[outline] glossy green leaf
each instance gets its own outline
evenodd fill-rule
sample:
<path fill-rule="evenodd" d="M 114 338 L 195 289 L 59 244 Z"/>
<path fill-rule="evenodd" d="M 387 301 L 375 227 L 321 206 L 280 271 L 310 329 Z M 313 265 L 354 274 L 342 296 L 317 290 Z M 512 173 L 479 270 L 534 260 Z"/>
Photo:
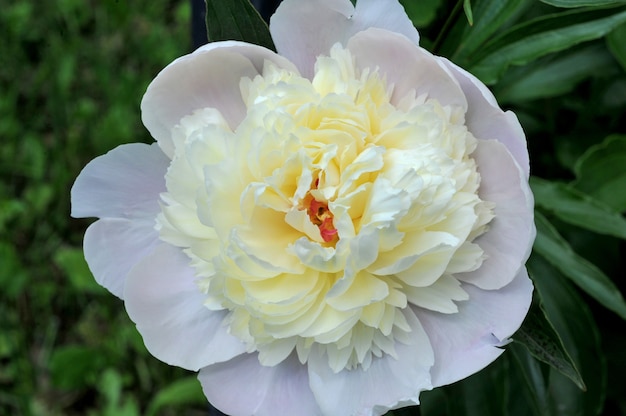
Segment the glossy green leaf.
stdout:
<path fill-rule="evenodd" d="M 513 27 L 487 44 L 477 57 L 475 63 L 468 69 L 486 83 L 491 84 L 495 83 L 510 65 L 523 65 L 547 54 L 566 49 L 580 43 L 602 37 L 626 21 L 626 8 L 612 9 L 574 10 L 543 16 Z"/>
<path fill-rule="evenodd" d="M 510 352 L 511 360 L 513 364 L 511 372 L 510 382 L 518 387 L 516 391 L 512 396 L 517 396 L 525 398 L 520 403 L 516 403 L 515 407 L 526 406 L 527 410 L 521 414 L 547 415 L 548 406 L 548 399 L 547 382 L 544 378 L 541 363 L 526 349 L 520 345 L 512 344 L 506 348 Z"/>
<path fill-rule="evenodd" d="M 459 382 L 452 385 L 450 389 L 451 393 L 448 408 L 448 415 L 455 415 L 463 414 L 467 416 L 499 416 L 505 413 L 506 399 L 509 393 L 508 388 L 508 384 L 503 382 L 507 374 L 504 361 L 498 360 L 479 372 Z"/>
<path fill-rule="evenodd" d="M 582 390 L 587 390 L 581 376 L 571 358 L 565 349 L 560 338 L 551 324 L 546 318 L 539 305 L 534 305 L 529 312 L 522 326 L 515 334 L 513 339 L 525 347 L 533 357 L 549 365 L 570 379 Z"/>
<path fill-rule="evenodd" d="M 463 8 L 469 24 L 471 25 L 469 26 L 473 26 L 474 21 L 473 18 L 473 14 L 472 9 L 471 0 L 463 0 Z"/>
<path fill-rule="evenodd" d="M 571 247 L 559 234 L 544 216 L 536 211 L 535 220 L 537 235 L 533 249 L 558 270 L 570 279 L 578 286 L 602 305 L 618 314 L 621 318 L 626 319 L 626 303 L 621 293 L 612 281 L 599 269 L 593 264 L 574 252 Z"/>
<path fill-rule="evenodd" d="M 194 376 L 183 378 L 175 381 L 168 386 L 159 391 L 151 402 L 146 413 L 147 416 L 156 415 L 163 408 L 169 406 L 196 404 L 202 405 L 207 402 L 204 395 L 199 380 Z"/>
<path fill-rule="evenodd" d="M 456 31 L 462 31 L 459 44 L 454 48 L 448 45 L 448 49 L 452 50 L 451 57 L 452 60 L 465 67 L 465 65 L 482 46 L 492 38 L 494 34 L 504 25 L 527 8 L 532 0 L 474 0 L 472 6 L 472 14 L 474 23 L 471 27 L 465 19 L 460 25 L 456 27 Z M 451 40 L 455 40 L 455 36 L 450 36 Z"/>
<path fill-rule="evenodd" d="M 597 7 L 619 5 L 625 4 L 626 2 L 625 0 L 540 0 L 541 2 L 557 7 L 565 8 L 588 7 Z"/>
<path fill-rule="evenodd" d="M 622 212 L 626 212 L 626 135 L 613 135 L 608 137 L 600 144 L 589 148 L 578 160 L 574 168 L 577 178 L 573 183 L 574 187 L 602 201 L 613 209 Z"/>
<path fill-rule="evenodd" d="M 621 215 L 602 202 L 587 195 L 567 184 L 549 181 L 532 176 L 530 183 L 535 198 L 535 202 L 537 206 L 551 212 L 563 221 L 591 231 L 620 238 L 626 239 L 626 219 Z"/>
<path fill-rule="evenodd" d="M 626 72 L 626 24 L 622 24 L 609 33 L 607 37 L 607 43 L 611 52 L 615 58 Z"/>
<path fill-rule="evenodd" d="M 592 45 L 569 53 L 558 53 L 547 57 L 541 58 L 522 67 L 512 67 L 504 74 L 502 78 L 494 87 L 494 93 L 500 103 L 511 102 L 517 103 L 544 98 L 553 97 L 564 94 L 574 89 L 576 85 L 586 78 L 601 74 L 613 64 L 612 57 L 602 45 Z"/>
<path fill-rule="evenodd" d="M 442 4 L 442 0 L 423 0 L 419 1 L 409 0 L 400 0 L 400 2 L 404 8 L 407 14 L 415 26 L 419 28 L 424 27 L 431 23 L 435 19 L 437 11 Z"/>
<path fill-rule="evenodd" d="M 210 42 L 229 40 L 238 40 L 262 46 L 274 50 L 275 48 L 267 25 L 256 10 L 252 5 L 249 0 L 206 0 L 206 22 L 208 38 Z"/>
<path fill-rule="evenodd" d="M 591 313 L 585 302 L 566 279 L 554 268 L 539 256 L 531 256 L 528 267 L 544 312 L 548 320 L 552 324 L 586 383 L 587 391 L 583 392 L 573 383 L 558 371 L 551 369 L 547 374 L 549 397 L 549 415 L 598 415 L 603 405 L 607 379 L 607 368 L 600 345 L 599 331 Z"/>

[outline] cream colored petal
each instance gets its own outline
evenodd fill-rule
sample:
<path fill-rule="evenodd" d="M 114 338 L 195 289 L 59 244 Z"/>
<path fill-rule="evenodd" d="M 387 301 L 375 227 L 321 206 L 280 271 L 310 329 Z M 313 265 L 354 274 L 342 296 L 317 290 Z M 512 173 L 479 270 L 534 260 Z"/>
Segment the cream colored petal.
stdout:
<path fill-rule="evenodd" d="M 504 112 L 498 105 L 493 95 L 484 84 L 473 75 L 444 58 L 438 58 L 454 75 L 466 95 L 468 102 L 468 110 L 466 114 L 466 121 L 469 129 L 477 138 L 487 140 L 498 140 L 505 145 L 525 174 L 527 179 L 529 175 L 529 158 L 525 134 L 515 114 L 510 111 Z"/>
<path fill-rule="evenodd" d="M 223 320 L 226 315 L 226 311 L 211 311 L 204 306 L 205 295 L 200 292 L 195 282 L 196 277 L 194 271 L 189 265 L 189 259 L 181 250 L 166 244 L 161 244 L 133 268 L 127 279 L 124 291 L 125 306 L 130 317 L 135 323 L 144 340 L 145 345 L 154 356 L 167 363 L 195 371 L 210 364 L 227 360 L 245 352 L 245 345 L 227 332 Z"/>
<path fill-rule="evenodd" d="M 467 377 L 483 368 L 496 359 L 504 350 L 501 346 L 507 342 L 509 337 L 519 328 L 525 317 L 531 302 L 533 287 L 525 269 L 522 269 L 512 282 L 498 290 L 483 290 L 467 283 L 462 286 L 469 296 L 469 301 L 457 303 L 460 312 L 453 314 L 444 314 L 414 307 L 417 316 L 427 332 L 435 354 L 434 366 L 431 371 L 434 387 L 452 383 Z"/>
<path fill-rule="evenodd" d="M 411 310 L 405 310 L 406 319 L 412 330 L 409 334 L 407 344 L 399 343 L 395 346 L 397 358 L 387 355 L 380 358 L 374 357 L 367 371 L 359 370 L 343 370 L 335 374 L 329 366 L 327 358 L 317 351 L 311 353 L 308 365 L 311 388 L 324 415 L 329 416 L 361 415 L 378 416 L 385 414 L 388 410 L 419 403 L 419 392 L 432 388 L 429 371 L 434 361 L 433 353 L 427 334 Z"/>
<path fill-rule="evenodd" d="M 236 358 L 228 362 L 212 365 L 201 370 L 199 376 L 205 395 L 213 405 L 227 414 L 236 415 L 275 416 L 279 414 L 305 416 L 323 416 L 318 406 L 309 386 L 309 379 L 306 366 L 299 363 L 295 357 L 291 357 L 287 360 L 273 367 L 264 366 L 260 364 L 256 354 L 247 354 Z"/>
<path fill-rule="evenodd" d="M 457 301 L 465 301 L 469 299 L 468 293 L 463 290 L 460 282 L 455 278 L 449 275 L 444 274 L 431 285 L 424 287 L 417 287 L 405 286 L 404 291 L 409 302 L 419 307 L 442 313 L 450 314 L 458 312 Z"/>
<path fill-rule="evenodd" d="M 240 93 L 240 80 L 245 77 L 252 78 L 262 73 L 264 62 L 268 60 L 281 67 L 297 71 L 289 61 L 262 47 L 240 42 L 228 41 L 210 43 L 189 54 L 175 60 L 160 72 L 148 87 L 141 104 L 142 118 L 144 124 L 167 155 L 172 156 L 174 152 L 171 134 L 173 128 L 184 116 L 192 114 L 196 110 L 209 107 L 218 109 L 234 130 L 246 114 L 246 109 Z"/>
<path fill-rule="evenodd" d="M 377 27 L 400 33 L 416 45 L 419 41 L 419 35 L 400 4 L 394 0 L 359 0 L 355 8 L 349 0 L 310 0 L 304 1 L 284 0 L 271 18 L 270 29 L 274 42 L 279 53 L 294 62 L 304 76 L 311 79 L 316 58 L 320 55 L 328 55 L 331 48 L 337 41 L 345 46 L 351 36 L 370 27 Z"/>
<path fill-rule="evenodd" d="M 477 238 L 474 242 L 480 246 L 485 253 L 486 258 L 480 268 L 472 272 L 457 274 L 457 278 L 465 282 L 471 283 L 483 289 L 497 289 L 507 284 L 524 268 L 524 264 L 530 254 L 535 235 L 533 197 L 523 171 L 503 144 L 494 140 L 479 140 L 478 146 L 473 155 L 477 163 L 479 172 L 482 178 L 479 193 L 482 199 L 495 203 L 495 218 L 489 223 L 487 232 Z"/>
<path fill-rule="evenodd" d="M 393 87 L 392 104 L 396 104 L 413 90 L 417 97 L 425 93 L 430 98 L 436 99 L 443 105 L 454 105 L 466 109 L 467 101 L 459 84 L 450 71 L 434 56 L 405 37 L 386 30 L 371 28 L 355 35 L 348 43 L 348 48 L 353 54 L 357 67 L 361 69 L 369 68 L 373 70 L 378 69 L 389 85 Z"/>

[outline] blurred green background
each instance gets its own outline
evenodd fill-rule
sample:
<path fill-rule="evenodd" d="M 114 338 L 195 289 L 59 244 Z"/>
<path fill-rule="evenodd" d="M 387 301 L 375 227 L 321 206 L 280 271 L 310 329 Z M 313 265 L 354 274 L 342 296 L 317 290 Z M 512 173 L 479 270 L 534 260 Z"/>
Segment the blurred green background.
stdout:
<path fill-rule="evenodd" d="M 165 365 L 149 355 L 124 310 L 122 302 L 95 284 L 82 255 L 82 236 L 90 221 L 69 218 L 69 189 L 85 163 L 123 143 L 152 140 L 140 122 L 139 103 L 149 81 L 171 60 L 190 51 L 190 6 L 187 0 L 58 0 L 50 2 L 0 0 L 0 309 L 0 415 L 207 415 L 207 405 L 194 374 Z M 565 0 L 479 0 L 472 2 L 473 26 L 455 1 L 438 0 L 402 1 L 421 32 L 423 45 L 471 70 L 490 84 L 504 107 L 515 109 L 528 135 L 533 173 L 544 180 L 534 179 L 541 233 L 529 266 L 538 291 L 535 308 L 539 316 L 551 323 L 588 388 L 584 393 L 552 367 L 534 360 L 523 343 L 513 343 L 510 351 L 486 370 L 461 383 L 425 394 L 423 407 L 394 412 L 398 415 L 563 415 L 626 414 L 626 325 L 626 306 L 620 293 L 625 290 L 626 128 L 626 12 L 621 1 Z"/>
<path fill-rule="evenodd" d="M 69 190 L 78 173 L 89 160 L 123 143 L 152 140 L 140 121 L 139 102 L 149 82 L 169 61 L 191 50 L 189 1 L 58 0 L 54 1 L 0 1 L 0 415 L 102 415 L 175 414 L 176 407 L 162 408 L 178 401 L 185 403 L 185 414 L 206 414 L 206 402 L 194 375 L 165 365 L 150 356 L 126 315 L 122 303 L 95 283 L 82 256 L 82 235 L 90 221 L 69 218 Z"/>

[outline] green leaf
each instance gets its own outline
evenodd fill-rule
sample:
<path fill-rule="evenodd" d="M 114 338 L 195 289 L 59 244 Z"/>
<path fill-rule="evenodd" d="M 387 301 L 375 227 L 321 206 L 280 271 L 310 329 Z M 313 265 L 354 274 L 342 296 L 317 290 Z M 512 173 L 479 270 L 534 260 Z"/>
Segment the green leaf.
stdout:
<path fill-rule="evenodd" d="M 10 298 L 16 297 L 27 287 L 28 281 L 28 276 L 16 249 L 13 244 L 4 241 L 0 241 L 0 262 L 3 271 L 0 274 L 0 287 L 2 287 L 2 294 Z"/>
<path fill-rule="evenodd" d="M 530 408 L 521 414 L 547 415 L 547 410 L 549 406 L 548 399 L 547 383 L 544 378 L 541 363 L 531 355 L 529 351 L 520 345 L 512 344 L 506 348 L 511 353 L 514 366 L 511 372 L 510 378 L 510 382 L 518 387 L 515 391 L 520 395 L 519 388 L 525 399 L 522 403 Z M 521 403 L 516 403 L 515 407 L 519 407 Z M 511 395 L 516 397 L 516 394 Z"/>
<path fill-rule="evenodd" d="M 425 27 L 431 23 L 436 17 L 437 10 L 441 5 L 443 0 L 423 0 L 419 1 L 409 0 L 400 0 L 400 2 L 404 8 L 407 14 L 415 26 L 419 28 L 421 27 Z"/>
<path fill-rule="evenodd" d="M 515 334 L 513 339 L 525 347 L 533 357 L 549 365 L 573 381 L 581 390 L 585 391 L 586 387 L 570 356 L 564 348 L 562 342 L 554 328 L 538 305 L 533 305 L 528 314 L 522 326 Z"/>
<path fill-rule="evenodd" d="M 498 360 L 479 372 L 449 387 L 450 394 L 448 402 L 448 415 L 485 416 L 500 416 L 505 413 L 504 411 L 506 399 L 509 393 L 507 384 L 503 382 L 507 373 L 504 361 Z"/>
<path fill-rule="evenodd" d="M 74 389 L 83 387 L 89 384 L 93 384 L 104 367 L 106 363 L 105 358 L 98 349 L 77 345 L 67 345 L 54 350 L 51 356 L 49 364 L 49 369 L 53 384 L 57 387 L 64 389 Z"/>
<path fill-rule="evenodd" d="M 102 414 L 104 416 L 139 416 L 139 407 L 135 399 L 132 395 L 123 395 L 123 389 L 124 381 L 122 375 L 113 369 L 108 369 L 103 372 L 98 386 L 101 393 L 106 398 L 106 405 Z"/>
<path fill-rule="evenodd" d="M 543 310 L 548 320 L 555 329 L 576 366 L 586 382 L 587 391 L 583 392 L 560 372 L 551 368 L 548 374 L 549 408 L 549 415 L 599 415 L 604 401 L 607 368 L 600 345 L 600 335 L 591 313 L 585 302 L 566 279 L 543 259 L 533 255 L 527 264 L 530 275 L 533 280 Z"/>
<path fill-rule="evenodd" d="M 453 61 L 464 67 L 468 60 L 487 42 L 491 39 L 494 33 L 509 21 L 529 6 L 531 0 L 474 0 L 472 10 L 474 25 L 470 26 L 464 21 L 456 28 L 464 32 L 459 36 L 460 42 L 450 55 Z M 452 35 L 449 39 L 456 39 Z"/>
<path fill-rule="evenodd" d="M 473 20 L 472 8 L 471 4 L 471 0 L 463 0 L 463 8 L 469 24 L 471 26 L 473 26 L 474 21 Z"/>
<path fill-rule="evenodd" d="M 561 220 L 570 224 L 598 233 L 626 239 L 626 219 L 621 215 L 602 202 L 587 195 L 566 184 L 548 181 L 537 177 L 532 177 L 530 183 L 535 199 L 536 205 L 551 212 Z"/>
<path fill-rule="evenodd" d="M 567 8 L 571 8 L 593 6 L 597 7 L 618 5 L 625 4 L 626 2 L 625 0 L 539 0 L 542 2 L 556 7 Z"/>
<path fill-rule="evenodd" d="M 428 391 L 421 392 L 419 398 L 420 402 L 419 407 L 422 414 L 432 416 L 447 416 L 446 407 L 447 399 L 443 389 L 438 388 Z M 411 416 L 415 414 L 414 412 L 410 412 L 410 409 L 407 409 L 406 416 Z M 397 416 L 403 416 L 400 412 Z M 393 411 L 395 416 L 397 411 Z"/>
<path fill-rule="evenodd" d="M 607 44 L 611 52 L 615 58 L 626 72 L 626 24 L 622 24 L 609 33 L 607 37 Z"/>
<path fill-rule="evenodd" d="M 535 222 L 537 229 L 537 235 L 533 249 L 588 294 L 598 301 L 603 306 L 615 312 L 622 318 L 626 320 L 626 303 L 621 293 L 612 281 L 599 269 L 594 265 L 574 252 L 570 246 L 544 216 L 536 211 L 535 216 Z"/>
<path fill-rule="evenodd" d="M 579 158 L 574 167 L 577 178 L 573 183 L 574 187 L 602 201 L 615 210 L 622 212 L 626 211 L 626 164 L 626 135 L 611 135 L 600 144 L 591 147 Z"/>
<path fill-rule="evenodd" d="M 565 49 L 580 43 L 602 37 L 626 21 L 626 8 L 617 9 L 577 9 L 544 16 L 535 19 L 513 27 L 491 41 L 484 48 L 478 55 L 475 62 L 468 70 L 488 84 L 493 84 L 499 79 L 507 68 L 512 65 L 524 65 L 542 56 Z"/>
<path fill-rule="evenodd" d="M 210 42 L 229 40 L 235 40 L 242 41 L 262 46 L 275 51 L 275 48 L 268 27 L 257 11 L 252 5 L 249 0 L 206 0 L 206 21 L 208 38 Z"/>
<path fill-rule="evenodd" d="M 202 405 L 206 403 L 206 399 L 202 391 L 201 385 L 195 376 L 192 376 L 177 380 L 159 391 L 151 402 L 146 413 L 149 416 L 157 414 L 163 408 L 169 406 L 196 404 Z"/>
<path fill-rule="evenodd" d="M 500 103 L 509 102 L 520 102 L 558 96 L 573 90 L 578 83 L 585 79 L 602 73 L 614 63 L 611 56 L 602 45 L 595 44 L 567 53 L 559 53 L 539 59 L 522 67 L 513 67 L 508 70 L 494 88 L 494 93 Z"/>

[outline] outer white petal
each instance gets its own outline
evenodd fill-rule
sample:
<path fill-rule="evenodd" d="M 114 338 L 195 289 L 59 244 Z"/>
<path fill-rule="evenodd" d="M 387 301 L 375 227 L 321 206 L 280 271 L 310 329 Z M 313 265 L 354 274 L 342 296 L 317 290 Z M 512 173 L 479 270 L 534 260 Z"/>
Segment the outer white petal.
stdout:
<path fill-rule="evenodd" d="M 245 352 L 245 345 L 236 338 L 227 333 L 227 329 L 222 323 L 226 311 L 211 311 L 204 306 L 206 296 L 196 286 L 194 272 L 189 265 L 189 258 L 179 249 L 167 244 L 159 244 L 153 252 L 134 267 L 128 275 L 124 293 L 126 309 L 131 319 L 135 322 L 147 348 L 154 356 L 167 363 L 195 371 L 213 363 L 225 361 Z"/>
<path fill-rule="evenodd" d="M 164 176 L 170 161 L 156 145 L 149 145 L 136 143 L 122 145 L 105 154 L 94 159 L 84 168 L 76 180 L 71 190 L 71 216 L 76 217 L 127 218 L 147 218 L 154 217 L 160 211 L 159 202 L 159 195 L 166 190 Z"/>
<path fill-rule="evenodd" d="M 429 371 L 433 363 L 433 352 L 424 328 L 410 309 L 404 309 L 405 316 L 413 331 L 408 334 L 410 344 L 397 343 L 395 347 L 397 358 L 387 355 L 374 359 L 366 372 L 360 369 L 352 370 L 344 370 L 334 374 L 328 364 L 328 358 L 318 352 L 312 352 L 308 362 L 309 374 L 311 387 L 325 416 L 342 416 L 351 415 L 368 416 L 381 415 L 392 409 L 419 403 L 419 392 L 432 388 Z"/>
<path fill-rule="evenodd" d="M 238 356 L 227 362 L 215 364 L 202 369 L 199 376 L 205 395 L 214 406 L 230 416 L 317 416 L 322 414 L 309 387 L 307 370 L 305 365 L 300 364 L 295 355 L 273 367 L 261 366 L 256 353 Z"/>
<path fill-rule="evenodd" d="M 503 144 L 494 140 L 478 140 L 478 145 L 472 156 L 476 161 L 481 178 L 479 193 L 481 199 L 495 203 L 495 217 L 489 224 L 487 232 L 473 241 L 483 249 L 487 257 L 480 268 L 472 272 L 457 274 L 457 278 L 485 289 L 497 289 L 509 283 L 523 267 L 530 254 L 535 235 L 533 197 L 524 173 Z"/>
<path fill-rule="evenodd" d="M 241 97 L 240 82 L 243 77 L 253 78 L 262 72 L 265 60 L 270 61 L 281 67 L 296 71 L 295 67 L 286 59 L 263 47 L 235 41 L 209 43 L 192 53 L 176 59 L 160 72 L 149 86 L 143 98 L 141 105 L 143 123 L 165 152 L 171 157 L 173 153 L 173 143 L 171 137 L 171 130 L 184 116 L 192 114 L 196 110 L 209 107 L 218 109 L 232 128 L 236 128 L 246 113 L 246 107 Z"/>
<path fill-rule="evenodd" d="M 394 87 L 391 103 L 396 104 L 409 92 L 415 91 L 417 96 L 427 94 L 429 98 L 438 99 L 442 105 L 457 105 L 465 109 L 467 108 L 467 100 L 459 84 L 453 75 L 439 59 L 403 36 L 386 30 L 372 28 L 354 35 L 348 43 L 348 48 L 355 58 L 357 67 L 374 69 L 379 68 L 380 72 L 385 76 L 388 83 Z"/>
<path fill-rule="evenodd" d="M 349 0 L 284 0 L 271 19 L 270 30 L 278 52 L 295 63 L 305 77 L 312 78 L 316 57 L 320 55 L 328 55 L 331 47 L 338 42 L 345 46 L 349 38 L 355 34 L 370 27 L 383 28 L 403 35 L 416 45 L 419 41 L 419 35 L 398 0 L 358 0 L 355 8 Z"/>
<path fill-rule="evenodd" d="M 498 140 L 506 146 L 524 172 L 526 177 L 529 178 L 529 158 L 525 136 L 521 126 L 515 114 L 510 111 L 505 112 L 501 110 L 490 90 L 479 80 L 473 75 L 444 58 L 438 57 L 454 75 L 460 84 L 467 98 L 469 104 L 466 116 L 466 122 L 470 131 L 479 139 Z"/>
<path fill-rule="evenodd" d="M 496 359 L 504 350 L 497 347 L 506 343 L 509 337 L 521 326 L 531 303 L 533 287 L 525 269 L 522 269 L 515 279 L 508 285 L 498 290 L 486 291 L 465 283 L 462 288 L 469 294 L 469 302 L 458 302 L 459 312 L 455 314 L 444 314 L 413 307 L 419 319 L 429 336 L 435 355 L 435 363 L 431 370 L 433 387 L 449 384 L 464 378 L 480 370 Z"/>
<path fill-rule="evenodd" d="M 127 275 L 134 265 L 151 253 L 159 242 L 158 234 L 154 228 L 154 221 L 131 220 L 123 218 L 106 218 L 95 222 L 87 229 L 84 239 L 84 256 L 97 282 L 118 297 L 123 298 L 124 287 Z"/>

